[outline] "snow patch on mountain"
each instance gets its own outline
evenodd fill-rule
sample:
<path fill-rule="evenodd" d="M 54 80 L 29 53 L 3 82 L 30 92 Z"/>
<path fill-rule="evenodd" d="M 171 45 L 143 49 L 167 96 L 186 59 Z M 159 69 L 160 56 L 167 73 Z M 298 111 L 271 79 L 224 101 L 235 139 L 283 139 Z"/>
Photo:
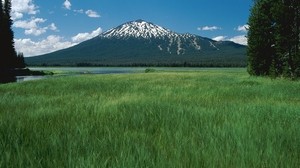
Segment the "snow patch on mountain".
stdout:
<path fill-rule="evenodd" d="M 211 46 L 218 50 L 221 50 L 219 48 L 214 45 L 211 41 L 209 41 L 210 45 Z"/>
<path fill-rule="evenodd" d="M 122 39 L 126 40 L 131 38 L 144 39 L 149 40 L 150 43 L 155 41 L 158 50 L 162 52 L 166 52 L 170 54 L 175 53 L 178 55 L 184 55 L 186 50 L 191 50 L 187 47 L 195 48 L 193 49 L 199 51 L 202 49 L 201 42 L 203 45 L 203 41 L 202 37 L 186 33 L 187 34 L 182 34 L 176 33 L 170 30 L 154 24 L 150 22 L 147 22 L 143 20 L 138 20 L 134 21 L 128 22 L 109 30 L 99 35 L 99 37 L 104 38 L 113 38 Z M 217 50 L 221 50 L 211 41 L 209 41 L 209 46 Z"/>
<path fill-rule="evenodd" d="M 181 40 L 182 39 L 178 38 L 177 43 L 177 55 L 184 54 L 184 49 L 180 46 L 182 45 Z"/>
<path fill-rule="evenodd" d="M 201 47 L 202 46 L 198 45 L 196 37 L 195 39 L 194 37 L 193 44 L 196 49 L 197 50 L 201 50 Z"/>
<path fill-rule="evenodd" d="M 114 37 L 121 38 L 135 37 L 136 38 L 163 38 L 167 36 L 168 37 L 174 37 L 175 35 L 175 33 L 169 30 L 159 26 L 143 20 L 135 20 L 137 21 L 128 22 L 115 28 L 109 30 L 101 35 L 102 36 L 108 38 Z"/>
<path fill-rule="evenodd" d="M 162 45 L 158 45 L 159 50 L 162 51 L 164 49 L 160 46 Z"/>

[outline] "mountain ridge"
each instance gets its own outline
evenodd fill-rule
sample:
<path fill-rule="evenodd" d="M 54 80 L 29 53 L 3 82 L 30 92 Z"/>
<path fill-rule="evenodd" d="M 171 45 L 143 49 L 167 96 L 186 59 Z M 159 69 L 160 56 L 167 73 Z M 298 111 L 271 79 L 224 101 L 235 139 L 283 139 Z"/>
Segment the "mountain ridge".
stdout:
<path fill-rule="evenodd" d="M 183 34 L 177 33 L 168 29 L 144 20 L 139 19 L 134 21 L 127 22 L 116 27 L 108 30 L 89 40 L 83 42 L 75 46 L 65 49 L 35 57 L 29 57 L 25 58 L 26 63 L 30 65 L 66 65 L 75 66 L 81 64 L 89 65 L 110 66 L 154 65 L 183 64 L 196 65 L 204 65 L 208 64 L 211 66 L 215 65 L 218 66 L 222 64 L 225 66 L 245 66 L 246 58 L 246 47 L 242 45 L 227 41 L 221 42 L 215 41 L 211 39 L 187 33 Z"/>

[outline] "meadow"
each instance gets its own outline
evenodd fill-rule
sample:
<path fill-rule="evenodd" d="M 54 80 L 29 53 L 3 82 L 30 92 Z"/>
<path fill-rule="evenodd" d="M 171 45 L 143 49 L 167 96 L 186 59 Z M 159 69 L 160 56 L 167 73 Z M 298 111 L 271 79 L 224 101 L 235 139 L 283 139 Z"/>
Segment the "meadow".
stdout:
<path fill-rule="evenodd" d="M 245 69 L 209 69 L 185 71 L 156 71 L 149 73 L 97 75 L 83 75 L 51 78 L 33 81 L 0 85 L 0 167 L 154 167 L 266 167 L 298 167 L 300 163 L 300 81 L 292 81 L 285 79 L 273 79 L 249 76 Z"/>

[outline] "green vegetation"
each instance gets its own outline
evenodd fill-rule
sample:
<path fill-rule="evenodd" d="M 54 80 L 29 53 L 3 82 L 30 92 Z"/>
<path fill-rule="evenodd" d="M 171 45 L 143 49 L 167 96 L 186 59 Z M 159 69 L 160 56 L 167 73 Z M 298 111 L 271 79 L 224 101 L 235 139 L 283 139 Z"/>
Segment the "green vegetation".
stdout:
<path fill-rule="evenodd" d="M 25 61 L 22 53 L 18 53 L 15 51 L 14 42 L 14 35 L 12 29 L 13 22 L 11 18 L 11 0 L 1 0 L 0 3 L 0 30 L 1 34 L 0 43 L 0 84 L 5 83 L 12 82 L 16 80 L 15 75 L 19 72 L 21 68 L 25 68 Z"/>
<path fill-rule="evenodd" d="M 151 68 L 147 68 L 146 70 L 145 68 L 145 73 L 151 73 L 157 71 L 155 69 Z"/>
<path fill-rule="evenodd" d="M 11 15 L 11 0 L 5 0 L 0 2 L 0 29 L 1 33 L 0 44 L 0 83 L 1 81 L 1 70 L 4 69 L 24 68 L 25 67 L 24 58 L 22 53 L 17 54 L 15 50 L 14 43 L 14 34 L 12 30 L 13 20 L 12 22 Z"/>
<path fill-rule="evenodd" d="M 292 79 L 300 77 L 300 5 L 300 0 L 255 0 L 249 19 L 248 46 L 247 55 L 248 53 L 248 71 L 251 75 L 264 76 L 280 77 L 282 76 L 292 78 Z"/>
<path fill-rule="evenodd" d="M 199 71 L 177 72 L 161 72 L 114 75 L 85 75 L 51 78 L 42 80 L 0 85 L 0 167 L 273 167 L 298 167 L 300 163 L 300 81 L 291 81 L 283 79 L 274 80 L 266 78 L 250 77 L 244 69 L 204 69 Z"/>
<path fill-rule="evenodd" d="M 184 42 L 182 39 L 182 46 L 185 52 L 179 55 L 177 53 L 178 48 L 177 43 L 173 43 L 169 50 L 171 51 L 166 50 L 170 44 L 170 40 L 166 39 L 153 39 L 131 38 L 125 39 L 97 37 L 81 43 L 75 46 L 65 49 L 46 54 L 41 56 L 27 57 L 25 59 L 26 64 L 33 66 L 108 66 L 142 66 L 146 67 L 150 66 L 185 67 L 247 67 L 246 47 L 232 42 L 216 42 L 196 35 L 197 42 L 201 46 L 201 50 L 196 50 L 194 46 L 190 45 L 187 41 L 193 41 L 194 37 Z M 165 50 L 161 51 L 158 47 L 160 44 Z M 213 45 L 219 49 L 217 49 L 211 46 Z"/>

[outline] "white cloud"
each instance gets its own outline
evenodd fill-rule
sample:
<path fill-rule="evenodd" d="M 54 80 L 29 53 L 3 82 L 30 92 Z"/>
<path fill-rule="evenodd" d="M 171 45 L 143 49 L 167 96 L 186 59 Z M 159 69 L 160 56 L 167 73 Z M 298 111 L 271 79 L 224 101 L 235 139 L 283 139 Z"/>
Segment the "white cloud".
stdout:
<path fill-rule="evenodd" d="M 15 21 L 13 25 L 14 27 L 19 28 L 25 29 L 24 33 L 27 35 L 31 35 L 38 36 L 47 32 L 48 28 L 49 29 L 53 31 L 59 31 L 54 23 L 52 23 L 48 26 L 44 27 L 40 27 L 39 24 L 42 23 L 46 22 L 46 19 L 40 18 L 32 18 L 29 20 L 19 20 Z"/>
<path fill-rule="evenodd" d="M 48 27 L 50 30 L 58 32 L 59 31 L 55 24 L 53 23 L 51 23 Z"/>
<path fill-rule="evenodd" d="M 235 36 L 231 38 L 227 38 L 227 36 L 218 36 L 214 38 L 213 39 L 213 40 L 218 41 L 230 41 L 234 42 L 238 44 L 247 45 L 247 37 L 244 35 L 238 35 L 240 36 Z"/>
<path fill-rule="evenodd" d="M 74 12 L 82 14 L 84 13 L 84 10 L 82 9 L 78 9 L 80 10 L 73 10 Z"/>
<path fill-rule="evenodd" d="M 33 0 L 12 0 L 12 12 L 11 10 L 12 15 L 12 19 L 14 20 L 22 18 L 24 14 L 28 14 L 33 15 L 37 14 L 39 11 L 38 12 L 38 8 L 33 2 Z"/>
<path fill-rule="evenodd" d="M 34 28 L 25 30 L 25 35 L 31 35 L 38 36 L 42 34 L 46 33 L 47 29 L 47 27 L 42 27 L 44 28 Z"/>
<path fill-rule="evenodd" d="M 87 10 L 85 13 L 90 17 L 94 18 L 98 18 L 101 16 L 95 11 L 91 10 Z"/>
<path fill-rule="evenodd" d="M 86 13 L 85 14 L 89 17 L 93 18 L 97 18 L 101 17 L 97 12 L 90 9 L 85 11 L 85 13 L 84 11 L 83 9 L 78 9 L 80 10 L 72 10 L 76 13 L 82 14 Z"/>
<path fill-rule="evenodd" d="M 96 36 L 102 33 L 102 29 L 100 27 L 90 33 L 80 33 L 75 36 L 70 39 L 72 40 L 67 40 L 60 36 L 52 35 L 49 36 L 45 39 L 41 41 L 34 41 L 28 38 L 24 39 L 15 39 L 15 46 L 17 51 L 19 52 L 23 52 L 25 57 L 32 56 L 34 56 L 48 53 L 52 52 L 66 48 L 73 46 L 83 41 L 87 40 Z"/>
<path fill-rule="evenodd" d="M 28 35 L 33 35 L 38 36 L 46 32 L 47 28 L 46 27 L 42 27 L 42 28 L 38 26 L 39 23 L 43 23 L 47 20 L 40 18 L 30 18 L 32 19 L 28 21 L 24 20 L 19 20 L 14 22 L 14 27 L 18 28 L 22 28 L 25 29 L 25 34 Z"/>
<path fill-rule="evenodd" d="M 99 26 L 99 28 L 95 30 L 90 33 L 80 33 L 73 37 L 72 36 L 72 41 L 78 43 L 82 42 L 97 36 L 101 33 L 102 33 L 102 30 Z"/>
<path fill-rule="evenodd" d="M 239 35 L 241 36 L 236 36 L 229 39 L 229 41 L 232 41 L 239 44 L 246 45 L 248 44 L 247 40 L 248 40 L 246 36 L 244 35 Z"/>
<path fill-rule="evenodd" d="M 248 31 L 249 27 L 250 26 L 246 24 L 246 25 L 239 26 L 236 28 L 234 29 L 240 32 L 246 33 Z"/>
<path fill-rule="evenodd" d="M 48 27 L 39 27 L 38 23 L 43 23 L 47 20 L 46 19 L 40 18 L 31 18 L 31 20 L 19 20 L 15 21 L 13 26 L 17 28 L 21 28 L 25 29 L 25 34 L 27 35 L 31 35 L 38 36 L 47 32 Z"/>
<path fill-rule="evenodd" d="M 41 41 L 33 41 L 30 39 L 15 39 L 15 46 L 17 51 L 19 52 L 23 52 L 24 56 L 32 56 L 39 55 L 51 52 L 69 47 L 70 47 L 77 44 L 68 41 L 64 41 L 63 37 L 51 35 L 45 39 Z"/>
<path fill-rule="evenodd" d="M 22 13 L 18 12 L 12 12 L 11 15 L 12 20 L 15 20 L 23 18 L 24 15 Z"/>
<path fill-rule="evenodd" d="M 38 27 L 38 23 L 43 23 L 47 20 L 46 19 L 40 18 L 30 18 L 32 19 L 28 21 L 24 20 L 19 20 L 14 22 L 14 27 L 20 28 L 27 29 L 37 28 Z"/>
<path fill-rule="evenodd" d="M 214 37 L 213 40 L 218 41 L 225 41 L 227 37 L 228 36 L 216 36 L 218 37 Z"/>
<path fill-rule="evenodd" d="M 63 5 L 66 9 L 71 10 L 71 6 L 72 6 L 71 2 L 69 0 L 65 0 L 65 3 L 64 1 Z"/>
<path fill-rule="evenodd" d="M 213 26 L 205 26 L 203 27 L 196 28 L 199 30 L 202 31 L 208 31 L 221 30 L 222 28 L 221 27 Z"/>

